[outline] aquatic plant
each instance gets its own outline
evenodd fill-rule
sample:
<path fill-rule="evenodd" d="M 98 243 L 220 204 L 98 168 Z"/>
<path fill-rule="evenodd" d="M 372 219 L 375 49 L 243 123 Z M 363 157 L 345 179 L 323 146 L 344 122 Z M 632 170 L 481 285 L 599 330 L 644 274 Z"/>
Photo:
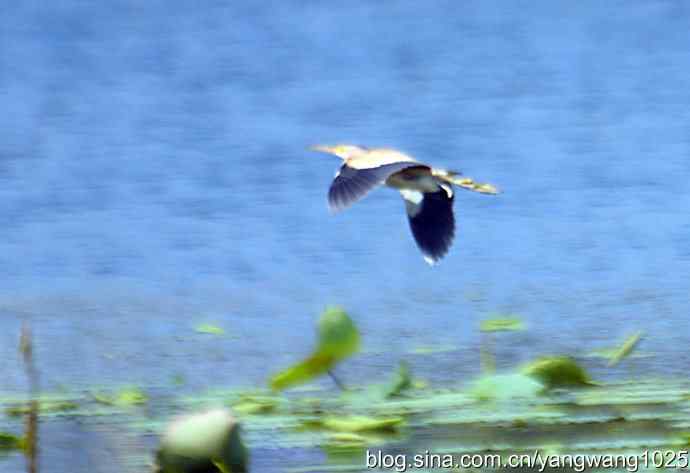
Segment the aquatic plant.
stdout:
<path fill-rule="evenodd" d="M 643 337 L 643 332 L 637 332 L 626 339 L 619 348 L 614 351 L 608 363 L 608 367 L 612 367 L 616 365 L 621 361 L 629 356 L 636 348 Z"/>
<path fill-rule="evenodd" d="M 196 326 L 195 329 L 196 332 L 201 334 L 216 335 L 224 335 L 225 331 L 223 328 L 213 324 L 204 323 Z"/>
<path fill-rule="evenodd" d="M 572 358 L 568 356 L 545 356 L 527 364 L 522 369 L 522 373 L 538 380 L 547 388 L 582 386 L 588 386 L 595 385 L 585 370 Z"/>
<path fill-rule="evenodd" d="M 520 319 L 513 316 L 498 316 L 488 319 L 482 320 L 480 324 L 480 332 L 520 331 L 525 330 L 525 323 Z"/>
<path fill-rule="evenodd" d="M 272 377 L 269 384 L 273 390 L 282 390 L 294 385 L 306 382 L 328 372 L 338 363 L 358 351 L 360 344 L 360 338 L 359 333 L 353 321 L 340 307 L 328 307 L 318 321 L 318 343 L 315 351 L 307 358 Z"/>

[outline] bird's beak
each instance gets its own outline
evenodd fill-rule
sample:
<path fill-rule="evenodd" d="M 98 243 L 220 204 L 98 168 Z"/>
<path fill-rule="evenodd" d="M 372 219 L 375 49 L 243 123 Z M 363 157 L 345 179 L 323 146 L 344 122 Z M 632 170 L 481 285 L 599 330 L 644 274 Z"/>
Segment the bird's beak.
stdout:
<path fill-rule="evenodd" d="M 335 154 L 335 151 L 333 146 L 321 145 L 313 145 L 309 147 L 310 150 L 320 152 L 331 154 Z"/>

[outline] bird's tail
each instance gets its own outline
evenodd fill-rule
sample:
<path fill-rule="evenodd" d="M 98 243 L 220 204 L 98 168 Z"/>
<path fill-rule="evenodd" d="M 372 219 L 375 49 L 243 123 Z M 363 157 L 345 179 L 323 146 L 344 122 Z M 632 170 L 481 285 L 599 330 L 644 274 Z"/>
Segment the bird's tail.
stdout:
<path fill-rule="evenodd" d="M 447 182 L 468 190 L 480 193 L 493 195 L 501 193 L 499 189 L 493 185 L 488 183 L 477 183 L 472 178 L 465 176 L 460 172 L 441 169 L 433 169 L 432 174 Z"/>

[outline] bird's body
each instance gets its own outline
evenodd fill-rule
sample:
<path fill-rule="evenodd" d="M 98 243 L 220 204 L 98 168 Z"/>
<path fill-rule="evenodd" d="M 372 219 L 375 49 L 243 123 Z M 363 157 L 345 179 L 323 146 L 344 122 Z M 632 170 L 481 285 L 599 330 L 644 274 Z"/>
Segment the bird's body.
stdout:
<path fill-rule="evenodd" d="M 455 221 L 452 208 L 454 197 L 453 184 L 479 193 L 496 194 L 497 190 L 491 185 L 474 183 L 471 179 L 459 176 L 459 173 L 433 167 L 419 162 L 410 156 L 397 150 L 383 148 L 369 149 L 363 147 L 350 145 L 338 145 L 336 146 L 315 146 L 311 149 L 339 156 L 344 161 L 329 190 L 328 199 L 330 208 L 334 211 L 342 210 L 362 198 L 371 190 L 380 185 L 385 185 L 399 191 L 404 199 L 409 222 L 414 237 L 427 262 L 434 264 L 446 254 L 452 243 L 455 232 Z"/>

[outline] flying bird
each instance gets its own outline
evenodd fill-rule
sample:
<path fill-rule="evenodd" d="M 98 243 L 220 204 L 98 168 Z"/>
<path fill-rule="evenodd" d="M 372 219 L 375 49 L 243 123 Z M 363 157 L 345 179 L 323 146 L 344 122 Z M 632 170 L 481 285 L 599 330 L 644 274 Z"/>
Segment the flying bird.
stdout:
<path fill-rule="evenodd" d="M 332 146 L 314 145 L 310 149 L 340 157 L 344 161 L 330 187 L 328 194 L 329 207 L 335 212 L 342 210 L 361 199 L 370 191 L 380 185 L 385 185 L 399 191 L 404 200 L 409 223 L 414 238 L 426 261 L 433 266 L 449 251 L 455 234 L 455 221 L 453 211 L 454 190 L 453 185 L 476 192 L 487 194 L 498 194 L 498 190 L 490 184 L 479 184 L 457 172 L 436 168 L 417 161 L 409 155 L 393 149 L 379 148 L 370 148 L 346 144 Z"/>

